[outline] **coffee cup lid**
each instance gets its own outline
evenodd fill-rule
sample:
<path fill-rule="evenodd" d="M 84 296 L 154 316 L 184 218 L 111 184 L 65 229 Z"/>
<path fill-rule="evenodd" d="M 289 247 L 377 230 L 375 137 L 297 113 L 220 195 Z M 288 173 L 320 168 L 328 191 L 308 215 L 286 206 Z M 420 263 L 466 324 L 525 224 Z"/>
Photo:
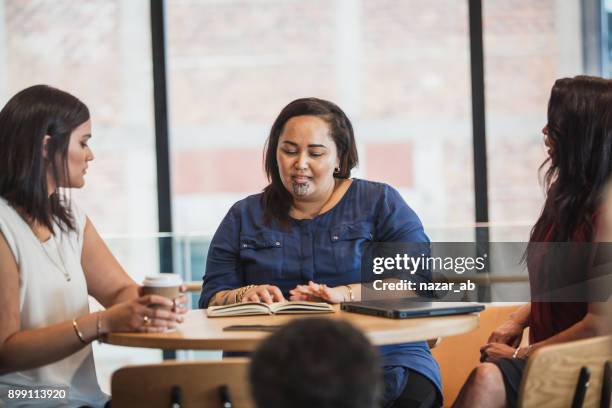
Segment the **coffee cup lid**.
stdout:
<path fill-rule="evenodd" d="M 143 282 L 143 286 L 176 286 L 182 284 L 182 279 L 179 275 L 171 273 L 159 273 L 161 274 L 150 275 L 146 276 Z"/>

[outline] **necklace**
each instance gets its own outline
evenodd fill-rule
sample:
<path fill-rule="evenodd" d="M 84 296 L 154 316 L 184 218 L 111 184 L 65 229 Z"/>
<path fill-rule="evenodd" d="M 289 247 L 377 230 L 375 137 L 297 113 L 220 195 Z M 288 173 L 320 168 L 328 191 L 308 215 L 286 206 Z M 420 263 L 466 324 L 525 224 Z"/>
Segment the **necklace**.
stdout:
<path fill-rule="evenodd" d="M 48 251 L 43 242 L 39 241 L 40 244 L 47 257 L 63 274 L 67 282 L 71 282 L 71 277 L 67 270 L 61 251 L 53 234 L 48 240 L 53 240 L 53 244 L 55 247 L 57 253 L 61 262 L 61 265 L 57 263 L 55 259 L 51 255 Z"/>
<path fill-rule="evenodd" d="M 34 237 L 41 247 L 47 258 L 52 262 L 54 266 L 62 272 L 67 282 L 71 282 L 71 277 L 65 265 L 65 261 L 53 234 L 52 231 L 50 237 L 46 242 L 52 241 L 62 265 L 57 263 L 53 256 L 49 253 L 46 247 L 42 241 L 38 238 L 38 234 L 36 232 L 36 222 L 29 222 L 27 217 L 22 210 L 16 209 L 15 208 L 15 212 L 21 217 L 23 221 L 28 227 L 31 231 Z"/>

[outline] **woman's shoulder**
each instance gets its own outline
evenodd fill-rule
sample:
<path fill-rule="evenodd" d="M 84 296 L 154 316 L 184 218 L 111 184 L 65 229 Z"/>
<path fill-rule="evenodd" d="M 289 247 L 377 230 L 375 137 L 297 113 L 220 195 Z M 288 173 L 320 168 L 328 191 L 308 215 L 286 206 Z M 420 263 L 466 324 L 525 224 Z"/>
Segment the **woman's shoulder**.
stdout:
<path fill-rule="evenodd" d="M 64 208 L 68 210 L 76 224 L 77 231 L 82 230 L 84 227 L 86 218 L 86 214 L 76 202 L 73 198 L 62 197 L 59 202 Z M 17 211 L 6 198 L 0 196 L 0 219 L 6 222 L 21 222 L 22 218 Z"/>
<path fill-rule="evenodd" d="M 355 187 L 360 189 L 369 190 L 378 190 L 386 188 L 384 187 L 389 187 L 386 183 L 375 181 L 358 178 L 353 178 L 352 180 Z"/>
<path fill-rule="evenodd" d="M 383 200 L 402 198 L 401 197 L 398 191 L 387 183 L 355 178 L 353 180 L 352 186 L 360 200 L 364 200 L 372 202 L 377 202 Z"/>
<path fill-rule="evenodd" d="M 257 194 L 250 195 L 234 203 L 230 208 L 225 218 L 226 222 L 235 222 L 243 225 L 247 224 L 258 223 L 262 219 L 263 213 L 263 208 L 261 200 L 262 196 L 262 192 Z"/>
<path fill-rule="evenodd" d="M 20 216 L 15 209 L 4 197 L 0 196 L 0 222 L 6 226 L 10 225 L 13 226 L 18 225 L 22 221 Z"/>
<path fill-rule="evenodd" d="M 382 192 L 390 190 L 396 190 L 392 186 L 384 182 L 368 180 L 364 179 L 357 178 L 353 178 L 353 182 L 355 186 L 361 189 L 369 191 L 378 191 Z"/>
<path fill-rule="evenodd" d="M 238 232 L 247 234 L 262 230 L 274 230 L 276 227 L 275 223 L 272 227 L 264 222 L 264 212 L 262 202 L 262 193 L 258 193 L 246 197 L 234 203 L 230 208 L 224 218 L 218 230 L 217 230 Z"/>
<path fill-rule="evenodd" d="M 354 199 L 371 209 L 378 216 L 382 216 L 385 214 L 400 214 L 411 219 L 419 219 L 414 211 L 409 205 L 397 189 L 387 183 L 360 179 L 354 179 L 353 182 L 355 189 Z"/>
<path fill-rule="evenodd" d="M 230 212 L 241 213 L 248 211 L 263 211 L 263 209 L 261 201 L 262 197 L 262 193 L 256 193 L 258 194 L 253 194 L 246 197 L 234 203 L 230 208 Z"/>
<path fill-rule="evenodd" d="M 21 251 L 19 249 L 22 245 L 23 239 L 26 235 L 26 230 L 23 226 L 19 215 L 16 211 L 5 198 L 0 196 L 0 232 L 11 250 L 15 259 L 18 264 L 20 263 L 20 255 Z"/>
<path fill-rule="evenodd" d="M 2 214 L 14 211 L 12 207 L 9 203 L 4 197 L 0 196 L 0 214 Z"/>

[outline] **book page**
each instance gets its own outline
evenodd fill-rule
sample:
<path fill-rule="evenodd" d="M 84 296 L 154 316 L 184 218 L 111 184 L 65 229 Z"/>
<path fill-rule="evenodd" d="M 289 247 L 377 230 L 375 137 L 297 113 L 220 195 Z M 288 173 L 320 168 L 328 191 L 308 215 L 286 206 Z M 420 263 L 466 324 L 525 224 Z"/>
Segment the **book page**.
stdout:
<path fill-rule="evenodd" d="M 212 317 L 221 316 L 252 315 L 250 314 L 271 314 L 272 311 L 268 304 L 257 302 L 246 302 L 244 303 L 238 303 L 229 305 L 213 306 L 207 308 L 207 315 Z"/>
<path fill-rule="evenodd" d="M 274 312 L 279 313 L 293 312 L 297 313 L 302 312 L 329 312 L 333 311 L 332 306 L 326 303 L 322 302 L 294 301 L 289 301 L 287 302 L 280 302 L 269 305 L 271 310 Z"/>

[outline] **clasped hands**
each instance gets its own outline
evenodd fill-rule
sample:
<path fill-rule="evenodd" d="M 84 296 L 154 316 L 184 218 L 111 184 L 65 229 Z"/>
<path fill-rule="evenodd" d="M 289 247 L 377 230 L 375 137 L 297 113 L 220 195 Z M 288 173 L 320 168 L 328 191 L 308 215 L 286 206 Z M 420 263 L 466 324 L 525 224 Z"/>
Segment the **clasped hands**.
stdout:
<path fill-rule="evenodd" d="M 330 287 L 324 284 L 320 284 L 310 281 L 307 285 L 298 285 L 289 292 L 290 296 L 289 300 L 294 301 L 324 301 L 332 304 L 336 304 L 347 300 L 348 289 L 346 286 Z M 257 285 L 247 290 L 242 298 L 242 302 L 258 302 L 269 303 L 287 301 L 278 287 L 273 285 Z"/>
<path fill-rule="evenodd" d="M 480 348 L 481 355 L 480 360 L 482 362 L 494 362 L 504 358 L 510 358 L 514 357 L 516 351 L 520 344 L 524 327 L 518 323 L 512 320 L 507 320 L 491 334 L 485 345 Z M 516 356 L 520 358 L 524 356 Z"/>

